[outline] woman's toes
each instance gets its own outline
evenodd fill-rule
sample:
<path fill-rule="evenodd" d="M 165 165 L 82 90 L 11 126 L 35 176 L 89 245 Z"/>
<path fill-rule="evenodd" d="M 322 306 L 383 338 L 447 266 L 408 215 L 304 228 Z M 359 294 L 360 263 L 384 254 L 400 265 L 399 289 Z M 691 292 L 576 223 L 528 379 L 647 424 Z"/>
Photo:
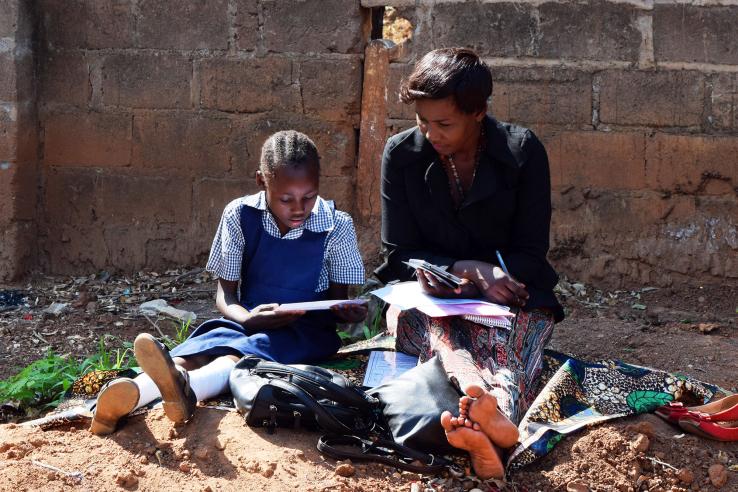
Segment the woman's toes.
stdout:
<path fill-rule="evenodd" d="M 485 394 L 485 390 L 479 385 L 471 384 L 466 387 L 464 391 L 471 399 L 476 399 Z"/>

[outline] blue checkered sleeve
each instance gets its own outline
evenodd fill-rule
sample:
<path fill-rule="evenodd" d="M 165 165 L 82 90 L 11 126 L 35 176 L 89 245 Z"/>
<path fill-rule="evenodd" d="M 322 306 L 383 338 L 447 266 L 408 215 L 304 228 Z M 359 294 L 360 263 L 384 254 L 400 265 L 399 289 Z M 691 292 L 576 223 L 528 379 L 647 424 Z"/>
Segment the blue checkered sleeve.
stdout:
<path fill-rule="evenodd" d="M 243 205 L 243 199 L 239 198 L 228 204 L 224 210 L 212 245 L 209 258 L 205 269 L 211 272 L 218 278 L 231 281 L 239 281 L 241 273 L 241 267 L 245 242 L 240 223 L 240 212 Z"/>
<path fill-rule="evenodd" d="M 325 276 L 326 289 L 328 281 L 333 283 L 361 285 L 365 280 L 365 272 L 352 219 L 349 214 L 341 211 L 336 211 L 335 218 L 335 226 L 326 239 L 325 256 L 325 267 L 320 277 Z M 319 285 L 325 284 L 322 277 Z"/>

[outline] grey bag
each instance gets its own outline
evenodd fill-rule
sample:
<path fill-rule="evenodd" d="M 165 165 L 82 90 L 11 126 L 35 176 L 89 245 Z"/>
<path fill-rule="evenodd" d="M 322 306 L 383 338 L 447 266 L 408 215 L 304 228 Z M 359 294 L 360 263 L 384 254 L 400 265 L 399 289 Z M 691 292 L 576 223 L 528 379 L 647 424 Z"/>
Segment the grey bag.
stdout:
<path fill-rule="evenodd" d="M 380 400 L 384 420 L 395 441 L 410 448 L 434 454 L 460 453 L 459 449 L 452 447 L 448 442 L 440 422 L 440 415 L 445 409 L 457 416 L 459 399 L 462 394 L 449 379 L 437 355 L 424 363 L 406 372 L 399 377 L 366 392 Z"/>

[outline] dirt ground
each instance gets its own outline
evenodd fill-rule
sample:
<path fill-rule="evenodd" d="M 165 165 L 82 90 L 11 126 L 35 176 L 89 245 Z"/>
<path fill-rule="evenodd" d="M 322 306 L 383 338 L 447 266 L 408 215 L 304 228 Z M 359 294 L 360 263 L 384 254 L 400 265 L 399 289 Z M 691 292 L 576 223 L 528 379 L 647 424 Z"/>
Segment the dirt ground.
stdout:
<path fill-rule="evenodd" d="M 6 423 L 0 426 L 0 490 L 156 490 L 176 488 L 183 491 L 276 490 L 494 490 L 494 486 L 467 475 L 424 477 L 378 465 L 339 463 L 322 457 L 315 448 L 317 434 L 280 430 L 272 435 L 246 427 L 241 417 L 234 412 L 200 407 L 193 421 L 176 430 L 158 409 L 131 418 L 121 430 L 109 437 L 92 436 L 80 423 L 46 431 L 23 427 L 11 421 L 18 418 L 8 406 L 0 414 Z M 558 288 L 569 317 L 557 327 L 550 348 L 592 359 L 613 358 L 685 374 L 738 391 L 738 329 L 736 325 L 738 286 L 699 286 L 654 289 L 643 285 L 638 291 L 600 289 L 563 279 Z M 37 278 L 27 285 L 0 287 L 20 290 L 27 304 L 0 313 L 0 378 L 5 378 L 52 349 L 57 353 L 82 357 L 95 353 L 97 340 L 106 333 L 118 338 L 108 342 L 118 346 L 143 331 L 157 333 L 154 323 L 168 336 L 174 336 L 175 324 L 160 318 L 145 319 L 137 311 L 138 304 L 158 297 L 198 314 L 198 322 L 215 315 L 212 302 L 214 284 L 206 272 L 193 270 L 140 273 L 129 278 L 101 274 L 75 278 Z M 625 491 L 738 490 L 738 443 L 719 443 L 684 434 L 650 414 L 588 429 L 562 440 L 553 452 L 539 462 L 513 475 L 504 490 L 610 490 Z M 68 303 L 67 311 L 57 316 L 43 313 L 52 302 Z"/>

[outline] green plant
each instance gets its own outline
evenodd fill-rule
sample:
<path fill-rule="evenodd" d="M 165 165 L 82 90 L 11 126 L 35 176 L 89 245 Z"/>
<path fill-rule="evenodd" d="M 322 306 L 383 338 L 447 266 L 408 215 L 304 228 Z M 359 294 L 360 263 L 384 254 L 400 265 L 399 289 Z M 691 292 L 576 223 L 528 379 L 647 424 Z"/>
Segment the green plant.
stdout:
<path fill-rule="evenodd" d="M 79 366 L 80 374 L 83 374 L 92 370 L 116 370 L 127 369 L 137 365 L 133 353 L 133 345 L 129 342 L 123 342 L 123 348 L 107 349 L 107 341 L 117 339 L 113 336 L 105 333 L 98 342 L 98 348 L 96 353 L 82 361 Z"/>
<path fill-rule="evenodd" d="M 98 341 L 96 353 L 80 361 L 70 357 L 62 357 L 49 350 L 44 358 L 35 361 L 24 368 L 17 374 L 0 382 L 0 403 L 11 401 L 15 402 L 20 408 L 29 408 L 33 407 L 52 408 L 58 405 L 73 382 L 82 375 L 93 370 L 117 370 L 126 369 L 136 365 L 131 343 L 124 342 L 122 348 L 108 349 L 106 343 L 117 338 L 110 335 L 105 335 Z"/>
<path fill-rule="evenodd" d="M 381 333 L 382 329 L 382 322 L 384 307 L 384 302 L 380 301 L 377 301 L 376 308 L 371 314 L 371 319 L 368 319 L 369 323 L 364 325 L 362 329 L 365 339 L 370 339 Z"/>
<path fill-rule="evenodd" d="M 174 339 L 168 337 L 164 337 L 163 340 L 164 344 L 171 350 L 172 349 L 186 340 L 190 334 L 191 320 L 189 319 L 186 321 L 181 321 L 179 326 L 175 326 L 176 330 Z"/>
<path fill-rule="evenodd" d="M 80 374 L 80 366 L 75 360 L 57 355 L 49 350 L 44 358 L 38 360 L 28 365 L 17 374 L 7 379 L 0 381 L 0 402 L 14 401 L 22 408 L 41 406 L 45 408 L 52 408 L 58 405 L 66 391 Z"/>

